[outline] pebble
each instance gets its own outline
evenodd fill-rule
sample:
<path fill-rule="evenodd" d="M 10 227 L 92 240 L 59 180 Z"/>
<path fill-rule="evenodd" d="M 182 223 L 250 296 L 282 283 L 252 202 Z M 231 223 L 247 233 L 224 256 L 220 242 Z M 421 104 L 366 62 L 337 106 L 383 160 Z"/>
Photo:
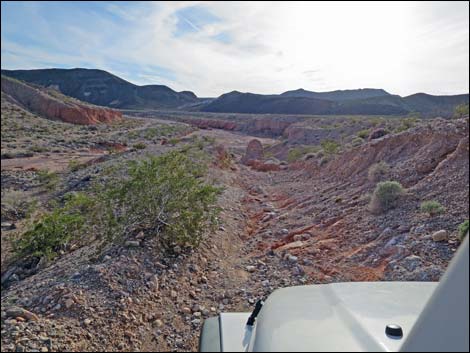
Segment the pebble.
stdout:
<path fill-rule="evenodd" d="M 140 241 L 129 240 L 125 242 L 125 246 L 128 247 L 139 247 L 140 245 Z"/>
<path fill-rule="evenodd" d="M 447 231 L 445 230 L 440 230 L 432 234 L 432 237 L 433 241 L 438 242 L 442 241 L 446 241 L 448 237 Z"/>
<path fill-rule="evenodd" d="M 246 267 L 247 272 L 251 272 L 249 273 L 255 272 L 256 268 L 255 266 L 249 265 L 250 266 L 246 266 Z"/>
<path fill-rule="evenodd" d="M 288 261 L 294 263 L 298 261 L 298 257 L 290 254 L 289 255 L 288 254 L 286 258 L 287 260 Z"/>
<path fill-rule="evenodd" d="M 13 307 L 6 310 L 6 316 L 9 317 L 22 317 L 28 320 L 38 321 L 39 319 L 36 314 L 33 313 L 27 310 L 17 307 Z"/>
<path fill-rule="evenodd" d="M 65 306 L 67 309 L 71 307 L 74 303 L 74 300 L 70 298 L 65 301 Z"/>
<path fill-rule="evenodd" d="M 92 320 L 87 318 L 88 319 L 86 319 L 83 321 L 84 325 L 88 325 L 91 324 Z"/>

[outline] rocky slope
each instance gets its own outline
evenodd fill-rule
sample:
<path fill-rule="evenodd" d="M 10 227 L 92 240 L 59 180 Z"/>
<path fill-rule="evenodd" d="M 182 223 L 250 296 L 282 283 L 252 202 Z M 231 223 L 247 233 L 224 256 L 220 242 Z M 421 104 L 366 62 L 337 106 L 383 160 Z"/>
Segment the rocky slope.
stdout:
<path fill-rule="evenodd" d="M 38 114 L 50 119 L 62 121 L 75 124 L 90 125 L 100 123 L 110 123 L 122 120 L 122 113 L 115 110 L 84 104 L 76 100 L 71 99 L 56 92 L 38 87 L 34 87 L 14 79 L 2 75 L 1 80 L 1 92 L 7 96 L 6 98 Z"/>
<path fill-rule="evenodd" d="M 164 85 L 155 85 L 137 86 L 105 71 L 88 69 L 76 68 L 78 69 L 50 69 L 28 70 L 2 70 L 2 74 L 28 82 L 40 85 L 46 87 L 51 87 L 71 97 L 93 104 L 125 109 L 134 109 L 175 108 L 187 104 L 196 103 L 198 100 L 194 93 L 189 91 L 177 92 Z"/>
<path fill-rule="evenodd" d="M 219 229 L 208 236 L 200 249 L 189 252 L 164 253 L 154 238 L 135 234 L 130 245 L 116 244 L 98 257 L 92 245 L 65 253 L 59 260 L 20 281 L 9 272 L 8 288 L 2 291 L 2 349 L 6 351 L 24 350 L 71 351 L 107 350 L 186 351 L 196 349 L 200 327 L 204 319 L 223 311 L 249 311 L 258 298 L 264 298 L 278 288 L 294 285 L 351 281 L 391 280 L 430 281 L 439 279 L 459 245 L 455 228 L 468 217 L 469 162 L 468 157 L 468 119 L 450 121 L 438 119 L 398 133 L 393 133 L 366 141 L 360 146 L 348 149 L 333 156 L 325 164 L 314 158 L 287 163 L 270 164 L 266 151 L 279 141 L 268 138 L 257 138 L 244 134 L 240 126 L 219 125 L 194 131 L 192 135 L 214 140 L 214 144 L 205 148 L 211 156 L 231 156 L 229 166 L 212 161 L 209 177 L 225 188 L 218 202 L 222 209 Z M 377 184 L 368 177 L 369 166 L 378 161 L 388 162 L 391 174 L 387 177 L 402 183 L 408 190 L 396 208 L 379 215 L 370 213 L 368 196 Z M 445 213 L 432 217 L 420 212 L 420 202 L 437 199 L 445 208 Z M 96 163 L 70 175 L 71 181 L 96 177 L 103 166 Z M 157 154 L 173 149 L 169 144 L 150 143 L 144 153 Z M 117 154 L 114 158 L 136 160 L 139 151 Z M 281 119 L 272 125 L 273 131 L 282 123 Z M 107 159 L 106 166 L 113 166 L 113 159 Z M 267 164 L 278 168 L 263 168 Z"/>

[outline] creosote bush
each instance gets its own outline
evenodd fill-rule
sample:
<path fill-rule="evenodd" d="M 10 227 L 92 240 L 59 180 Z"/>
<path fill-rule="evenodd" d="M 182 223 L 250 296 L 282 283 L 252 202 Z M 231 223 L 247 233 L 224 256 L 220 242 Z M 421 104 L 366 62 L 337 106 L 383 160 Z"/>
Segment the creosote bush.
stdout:
<path fill-rule="evenodd" d="M 174 243 L 184 246 L 198 246 L 205 231 L 216 224 L 217 209 L 214 205 L 220 189 L 204 183 L 202 178 L 206 172 L 205 166 L 194 162 L 184 153 L 177 151 L 173 151 L 158 157 L 151 157 L 145 160 L 137 162 L 131 162 L 129 170 L 129 178 L 114 188 L 108 195 L 117 202 L 120 215 L 118 223 L 127 227 L 134 224 L 145 225 L 146 232 L 159 237 L 166 246 Z"/>
<path fill-rule="evenodd" d="M 86 210 L 93 201 L 87 196 L 81 193 L 69 195 L 62 207 L 56 207 L 52 211 L 33 223 L 31 227 L 20 237 L 14 245 L 14 247 L 18 255 L 23 256 L 31 255 L 35 257 L 40 257 L 45 256 L 49 259 L 54 258 L 61 249 L 72 239 L 78 236 L 85 225 L 85 219 Z"/>
<path fill-rule="evenodd" d="M 426 213 L 431 217 L 441 214 L 445 212 L 445 208 L 437 201 L 433 200 L 429 201 L 425 201 L 421 204 L 420 208 L 421 212 Z"/>
<path fill-rule="evenodd" d="M 35 221 L 16 243 L 16 254 L 22 257 L 28 256 L 53 258 L 69 244 L 82 245 L 98 240 L 99 248 L 111 242 L 119 242 L 138 231 L 142 230 L 149 236 L 157 236 L 164 248 L 176 245 L 187 247 L 197 247 L 206 232 L 216 226 L 218 209 L 215 205 L 220 189 L 203 182 L 207 167 L 195 156 L 199 154 L 188 151 L 173 151 L 160 156 L 151 156 L 143 160 L 129 162 L 128 167 L 111 169 L 108 174 L 108 182 L 103 185 L 97 185 L 91 192 L 70 194 L 62 204 L 53 205 L 52 210 Z M 124 168 L 124 177 L 120 174 Z"/>
<path fill-rule="evenodd" d="M 386 181 L 384 182 L 379 182 L 376 187 L 371 198 L 369 206 L 371 212 L 376 213 L 382 213 L 387 211 L 397 206 L 398 202 L 404 193 L 404 190 L 400 183 L 395 181 Z"/>

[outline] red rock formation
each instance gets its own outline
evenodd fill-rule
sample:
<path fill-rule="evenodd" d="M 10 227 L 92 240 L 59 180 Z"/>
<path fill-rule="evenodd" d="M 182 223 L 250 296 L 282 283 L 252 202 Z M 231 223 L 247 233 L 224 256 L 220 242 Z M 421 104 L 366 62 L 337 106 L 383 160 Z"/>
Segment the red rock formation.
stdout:
<path fill-rule="evenodd" d="M 100 123 L 109 123 L 121 120 L 123 115 L 119 112 L 111 109 L 85 104 L 75 99 L 64 96 L 57 92 L 48 92 L 44 89 L 33 87 L 17 80 L 2 76 L 1 81 L 1 90 L 27 109 L 32 111 L 49 119 L 62 121 L 75 124 L 88 125 Z"/>
<path fill-rule="evenodd" d="M 398 134 L 389 135 L 348 151 L 334 159 L 324 170 L 325 175 L 332 175 L 336 177 L 350 179 L 354 177 L 367 175 L 370 165 L 383 161 L 392 165 L 394 177 L 405 185 L 412 185 L 419 180 L 422 176 L 432 172 L 449 156 L 457 151 L 461 155 L 465 155 L 465 142 L 468 138 L 468 120 L 451 121 L 439 120 L 425 126 L 421 126 Z"/>
<path fill-rule="evenodd" d="M 277 171 L 281 170 L 281 166 L 278 164 L 270 161 L 266 162 L 261 161 L 257 160 L 250 160 L 249 164 L 254 170 L 266 172 L 269 171 Z"/>
<path fill-rule="evenodd" d="M 249 129 L 251 133 L 258 133 L 267 134 L 275 136 L 279 136 L 283 134 L 286 128 L 292 124 L 291 120 L 272 119 L 264 117 L 260 118 L 254 120 L 253 126 L 250 126 Z"/>
<path fill-rule="evenodd" d="M 235 130 L 237 127 L 236 123 L 228 121 L 223 120 L 209 119 L 183 119 L 184 122 L 198 127 L 202 129 L 213 128 L 227 130 Z"/>
<path fill-rule="evenodd" d="M 241 162 L 242 163 L 246 165 L 249 165 L 253 163 L 253 161 L 262 159 L 263 157 L 263 147 L 260 141 L 256 139 L 254 139 L 249 142 L 244 156 L 242 157 Z"/>

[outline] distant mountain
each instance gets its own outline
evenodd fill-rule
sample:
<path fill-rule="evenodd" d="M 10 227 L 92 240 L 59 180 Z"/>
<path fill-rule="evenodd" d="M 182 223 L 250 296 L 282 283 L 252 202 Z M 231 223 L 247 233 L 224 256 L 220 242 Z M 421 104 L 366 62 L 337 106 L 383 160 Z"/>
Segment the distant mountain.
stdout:
<path fill-rule="evenodd" d="M 317 92 L 300 89 L 285 92 L 278 95 L 264 95 L 234 91 L 224 94 L 217 98 L 198 98 L 193 92 L 187 91 L 177 92 L 164 85 L 148 85 L 140 86 L 133 84 L 103 70 L 77 68 L 73 69 L 6 70 L 1 71 L 3 75 L 38 85 L 55 89 L 66 95 L 92 104 L 122 109 L 177 109 L 189 111 L 222 112 L 226 113 L 301 114 L 321 115 L 336 114 L 346 115 L 351 114 L 378 115 L 405 115 L 411 112 L 418 112 L 426 116 L 450 116 L 456 105 L 469 102 L 469 95 L 437 96 L 420 93 L 404 97 L 391 94 L 382 89 L 371 88 Z"/>
<path fill-rule="evenodd" d="M 276 95 L 263 95 L 248 93 L 242 93 L 234 91 L 223 95 L 202 107 L 201 111 L 214 112 L 226 112 L 249 113 L 270 113 L 293 114 L 326 114 L 332 107 L 334 103 L 330 101 L 301 97 L 284 97 Z"/>
<path fill-rule="evenodd" d="M 397 95 L 392 95 L 381 89 L 366 89 L 324 92 L 313 92 L 300 89 L 301 90 L 289 91 L 279 95 L 263 95 L 247 93 L 242 93 L 235 91 L 224 95 L 203 105 L 199 109 L 203 111 L 210 112 L 253 113 L 326 115 L 333 114 L 344 115 L 353 114 L 376 115 L 405 115 L 412 112 L 417 112 L 427 116 L 451 116 L 456 105 L 469 102 L 469 94 L 449 96 L 434 96 L 420 93 L 403 98 Z"/>
<path fill-rule="evenodd" d="M 355 99 L 363 99 L 382 96 L 389 96 L 389 93 L 382 89 L 376 89 L 366 88 L 364 89 L 342 90 L 331 91 L 329 92 L 315 92 L 302 89 L 294 90 L 285 92 L 281 94 L 281 96 L 288 97 L 300 97 L 322 99 L 330 100 L 335 101 L 341 101 Z"/>
<path fill-rule="evenodd" d="M 409 110 L 414 111 L 422 112 L 424 114 L 443 115 L 447 115 L 448 112 L 453 112 L 455 106 L 464 103 L 469 104 L 469 95 L 467 94 L 456 95 L 442 96 L 444 95 L 436 96 L 423 93 L 418 93 L 403 98 L 404 101 L 409 109 Z"/>
<path fill-rule="evenodd" d="M 176 108 L 197 102 L 198 98 L 194 93 L 189 91 L 177 92 L 166 86 L 162 85 L 150 85 L 138 86 L 122 79 L 103 70 L 77 68 L 75 69 L 49 69 L 27 70 L 1 70 L 2 75 L 8 76 L 31 83 L 37 84 L 42 86 L 54 88 L 64 94 L 92 104 L 124 109 L 145 109 Z"/>

